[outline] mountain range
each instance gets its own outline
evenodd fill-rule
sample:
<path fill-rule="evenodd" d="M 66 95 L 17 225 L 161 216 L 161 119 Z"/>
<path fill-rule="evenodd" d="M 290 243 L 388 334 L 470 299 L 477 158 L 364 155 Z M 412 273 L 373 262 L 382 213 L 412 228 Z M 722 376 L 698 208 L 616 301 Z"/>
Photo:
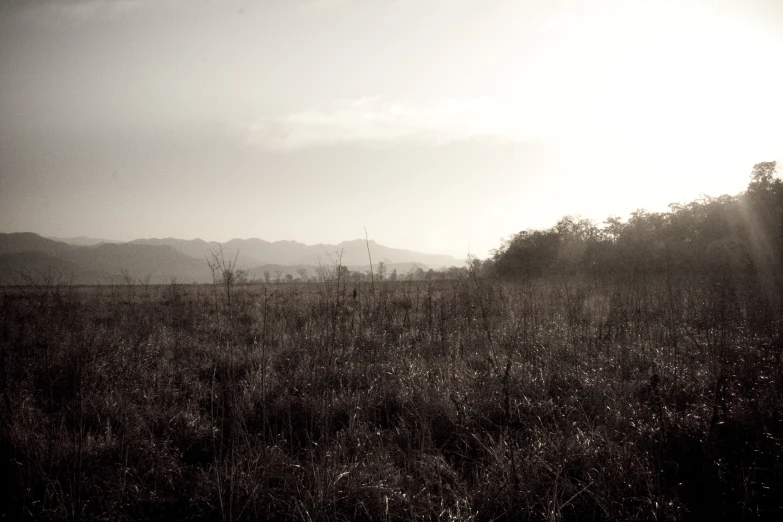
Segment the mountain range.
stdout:
<path fill-rule="evenodd" d="M 337 261 L 338 254 L 342 253 L 342 265 L 355 266 L 369 265 L 368 252 L 368 242 L 374 264 L 381 260 L 388 265 L 400 263 L 416 263 L 428 268 L 436 268 L 463 264 L 460 260 L 448 255 L 427 254 L 380 245 L 373 240 L 367 242 L 363 239 L 342 242 L 336 245 L 326 244 L 307 245 L 294 241 L 284 241 L 270 242 L 255 238 L 247 239 L 233 239 L 223 243 L 204 241 L 200 239 L 186 240 L 171 238 L 162 239 L 137 239 L 127 244 L 142 245 L 169 246 L 182 253 L 202 260 L 222 248 L 225 258 L 236 259 L 239 268 L 248 268 L 265 264 L 317 266 Z"/>
<path fill-rule="evenodd" d="M 29 233 L 0 233 L 0 284 L 17 284 L 55 278 L 76 284 L 88 284 L 120 282 L 131 280 L 157 284 L 169 282 L 173 278 L 181 282 L 211 283 L 213 277 L 207 262 L 221 253 L 226 261 L 236 261 L 236 268 L 246 270 L 250 279 L 261 279 L 265 271 L 276 276 L 290 274 L 296 278 L 298 271 L 305 268 L 312 276 L 318 266 L 332 266 L 339 261 L 350 269 L 365 271 L 369 269 L 368 246 L 374 265 L 383 260 L 389 272 L 395 269 L 401 273 L 417 268 L 428 269 L 464 265 L 462 261 L 451 256 L 428 254 L 383 246 L 372 240 L 368 242 L 360 239 L 342 242 L 336 245 L 325 244 L 307 245 L 293 241 L 270 242 L 259 239 L 233 239 L 224 243 L 169 238 L 159 239 L 139 239 L 125 243 L 81 237 L 69 238 L 48 238 Z"/>

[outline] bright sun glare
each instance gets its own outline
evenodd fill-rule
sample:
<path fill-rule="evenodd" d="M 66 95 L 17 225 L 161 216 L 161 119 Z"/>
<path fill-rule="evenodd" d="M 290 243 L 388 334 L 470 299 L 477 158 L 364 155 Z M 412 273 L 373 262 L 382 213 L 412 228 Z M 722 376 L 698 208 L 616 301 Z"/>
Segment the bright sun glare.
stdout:
<path fill-rule="evenodd" d="M 692 199 L 702 193 L 713 195 L 740 192 L 747 184 L 747 173 L 755 162 L 765 160 L 783 141 L 779 123 L 767 114 L 780 114 L 781 100 L 775 92 L 781 81 L 781 69 L 770 67 L 783 50 L 779 44 L 760 41 L 760 36 L 744 27 L 709 18 L 659 19 L 636 28 L 634 33 L 623 33 L 625 47 L 597 58 L 592 72 L 602 79 L 589 94 L 586 110 L 593 141 L 612 143 L 625 173 L 657 181 L 648 185 L 638 207 Z M 607 210 L 612 208 L 611 194 L 605 194 Z M 603 194 L 597 193 L 590 197 L 601 198 Z"/>

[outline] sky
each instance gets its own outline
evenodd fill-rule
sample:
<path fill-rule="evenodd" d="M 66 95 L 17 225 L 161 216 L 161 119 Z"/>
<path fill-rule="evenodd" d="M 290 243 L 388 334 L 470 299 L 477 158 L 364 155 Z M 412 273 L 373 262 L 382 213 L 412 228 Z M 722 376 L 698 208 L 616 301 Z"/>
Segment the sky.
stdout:
<path fill-rule="evenodd" d="M 481 0 L 61 0 L 6 0 L 0 4 L 0 232 L 30 231 L 53 237 L 84 236 L 128 240 L 147 236 L 224 241 L 237 237 L 333 244 L 367 235 L 381 244 L 424 252 L 485 257 L 505 237 L 525 229 L 549 227 L 564 215 L 582 215 L 599 223 L 612 214 L 624 217 L 638 208 L 665 212 L 669 203 L 744 190 L 755 162 L 783 160 L 783 3 L 778 0 L 539 1 Z"/>

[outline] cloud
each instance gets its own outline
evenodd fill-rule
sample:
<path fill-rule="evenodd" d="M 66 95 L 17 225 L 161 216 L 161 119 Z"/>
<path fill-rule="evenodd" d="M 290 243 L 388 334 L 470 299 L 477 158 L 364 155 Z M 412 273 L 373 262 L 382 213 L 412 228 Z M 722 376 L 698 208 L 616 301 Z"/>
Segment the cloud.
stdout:
<path fill-rule="evenodd" d="M 42 13 L 52 17 L 57 20 L 68 19 L 80 21 L 107 19 L 121 17 L 135 11 L 145 5 L 150 4 L 149 0 L 65 0 L 37 3 L 29 2 L 26 6 L 36 14 Z"/>
<path fill-rule="evenodd" d="M 350 4 L 350 0 L 302 0 L 302 9 L 309 11 L 314 11 L 319 12 L 344 8 Z"/>
<path fill-rule="evenodd" d="M 530 140 L 536 138 L 533 121 L 542 119 L 529 112 L 525 114 L 518 108 L 490 98 L 450 98 L 428 103 L 419 103 L 408 101 L 392 101 L 377 97 L 336 101 L 310 109 L 253 123 L 248 126 L 248 141 L 271 150 L 293 150 L 311 147 L 354 143 L 384 145 L 406 142 L 436 146 L 455 142 L 473 140 L 487 140 L 501 142 Z"/>

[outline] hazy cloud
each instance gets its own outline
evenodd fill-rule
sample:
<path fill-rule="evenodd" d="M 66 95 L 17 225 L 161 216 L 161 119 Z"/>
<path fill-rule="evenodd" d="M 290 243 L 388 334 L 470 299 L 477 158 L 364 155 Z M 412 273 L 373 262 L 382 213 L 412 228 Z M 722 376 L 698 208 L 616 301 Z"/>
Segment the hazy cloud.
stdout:
<path fill-rule="evenodd" d="M 309 147 L 353 143 L 362 143 L 380 145 L 408 142 L 431 145 L 438 145 L 467 140 L 484 140 L 502 142 L 531 140 L 541 134 L 533 131 L 537 119 L 534 114 L 489 98 L 451 98 L 425 103 L 369 97 L 350 100 L 341 100 L 307 110 L 249 124 L 248 140 L 265 148 L 277 150 L 295 150 Z"/>
<path fill-rule="evenodd" d="M 302 0 L 302 9 L 320 12 L 326 10 L 341 8 L 347 6 L 352 0 Z"/>
<path fill-rule="evenodd" d="M 128 14 L 149 3 L 149 0 L 65 0 L 37 3 L 30 3 L 25 6 L 58 19 L 90 20 L 120 17 Z"/>

